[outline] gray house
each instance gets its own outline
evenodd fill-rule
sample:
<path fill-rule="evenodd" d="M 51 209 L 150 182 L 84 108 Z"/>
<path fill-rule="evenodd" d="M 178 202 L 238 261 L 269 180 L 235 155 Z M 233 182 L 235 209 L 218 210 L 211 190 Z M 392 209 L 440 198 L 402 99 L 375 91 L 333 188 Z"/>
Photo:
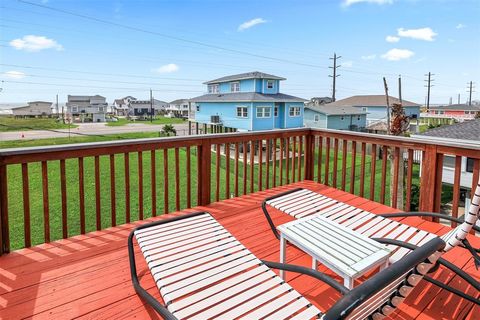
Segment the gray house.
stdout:
<path fill-rule="evenodd" d="M 108 104 L 105 97 L 99 95 L 89 96 L 80 96 L 68 95 L 68 102 L 66 103 L 67 111 L 72 117 L 74 121 L 78 121 L 83 122 L 88 119 L 94 122 L 105 122 L 105 115 L 108 110 Z"/>
<path fill-rule="evenodd" d="M 189 117 L 190 101 L 189 99 L 178 99 L 169 103 L 167 108 L 166 110 L 168 115 L 172 117 Z"/>
<path fill-rule="evenodd" d="M 46 116 L 50 116 L 52 113 L 52 102 L 40 101 L 34 101 L 32 102 L 28 102 L 26 106 L 23 106 L 12 108 L 12 112 L 15 117 L 29 117 Z"/>
<path fill-rule="evenodd" d="M 343 107 L 331 106 L 331 104 L 317 105 L 316 106 L 309 104 L 305 105 L 304 117 L 304 125 L 308 127 L 317 128 L 322 128 L 357 131 L 363 130 L 366 126 L 367 113 L 361 109 L 347 106 Z"/>
<path fill-rule="evenodd" d="M 131 100 L 129 104 L 129 115 L 134 116 L 150 116 L 152 107 L 153 109 L 154 115 L 160 114 L 165 112 L 167 108 L 168 104 L 167 102 L 155 99 L 153 101 L 147 100 Z"/>

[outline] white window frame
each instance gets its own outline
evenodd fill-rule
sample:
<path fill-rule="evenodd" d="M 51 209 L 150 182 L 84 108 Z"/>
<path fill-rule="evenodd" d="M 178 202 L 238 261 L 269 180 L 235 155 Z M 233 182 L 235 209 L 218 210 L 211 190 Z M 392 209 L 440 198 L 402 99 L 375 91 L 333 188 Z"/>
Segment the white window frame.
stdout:
<path fill-rule="evenodd" d="M 321 117 L 317 114 L 315 114 L 314 117 L 314 122 L 319 122 L 320 118 Z"/>
<path fill-rule="evenodd" d="M 231 82 L 230 85 L 231 92 L 240 92 L 240 82 L 236 81 L 238 82 Z M 235 90 L 236 89 L 238 90 Z"/>
<path fill-rule="evenodd" d="M 246 106 L 238 106 L 236 109 L 236 114 L 237 118 L 248 118 L 248 107 Z"/>
<path fill-rule="evenodd" d="M 279 113 L 279 108 L 280 107 L 276 106 L 274 108 L 274 117 L 278 117 L 279 116 L 278 111 Z"/>
<path fill-rule="evenodd" d="M 267 80 L 267 85 L 266 83 L 267 89 L 273 89 L 275 88 L 275 84 L 274 80 Z M 269 85 L 271 82 L 271 87 L 269 87 Z"/>
<path fill-rule="evenodd" d="M 256 117 L 259 118 L 270 118 L 271 116 L 271 108 L 273 107 L 267 106 L 257 106 L 256 109 Z"/>
<path fill-rule="evenodd" d="M 72 113 L 74 113 L 78 112 L 78 107 L 76 106 L 72 106 Z"/>
<path fill-rule="evenodd" d="M 289 117 L 300 117 L 301 115 L 301 110 L 299 106 L 289 106 Z"/>
<path fill-rule="evenodd" d="M 208 93 L 215 94 L 215 93 L 219 93 L 219 84 L 211 84 L 209 85 L 208 86 Z"/>

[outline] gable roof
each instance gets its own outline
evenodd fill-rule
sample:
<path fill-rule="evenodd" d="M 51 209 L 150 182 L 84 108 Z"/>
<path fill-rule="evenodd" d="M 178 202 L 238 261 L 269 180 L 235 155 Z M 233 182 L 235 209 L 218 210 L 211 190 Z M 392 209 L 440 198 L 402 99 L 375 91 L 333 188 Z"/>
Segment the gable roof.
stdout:
<path fill-rule="evenodd" d="M 451 104 L 453 105 L 434 106 L 430 106 L 429 109 L 436 110 L 459 110 L 464 111 L 462 110 L 476 111 L 480 111 L 480 105 L 472 105 L 470 106 L 466 104 Z"/>
<path fill-rule="evenodd" d="M 308 105 L 308 103 L 305 107 L 305 108 L 317 112 L 328 115 L 350 115 L 354 114 L 355 115 L 366 114 L 368 113 L 361 110 L 361 109 L 349 106 L 329 106 L 332 104 L 317 105 L 319 106 L 312 105 Z"/>
<path fill-rule="evenodd" d="M 173 101 L 172 101 L 168 104 L 173 104 L 173 105 L 177 104 L 181 104 L 186 101 L 186 102 L 190 102 L 190 99 L 178 99 Z"/>
<path fill-rule="evenodd" d="M 381 106 L 386 106 L 386 100 L 385 95 L 356 95 L 327 104 L 329 106 L 345 106 L 358 107 Z M 416 103 L 402 99 L 402 105 L 405 107 L 419 107 L 420 105 Z M 399 99 L 395 97 L 389 96 L 389 102 L 391 106 L 394 103 L 400 103 Z"/>
<path fill-rule="evenodd" d="M 252 92 L 238 92 L 236 93 L 214 94 L 208 94 L 193 98 L 190 100 L 197 102 L 303 102 L 307 100 L 301 98 L 280 93 L 276 94 L 263 94 Z"/>
<path fill-rule="evenodd" d="M 430 129 L 423 133 L 417 134 L 421 136 L 426 136 L 440 138 L 471 140 L 480 141 L 480 119 L 474 119 L 451 125 L 446 125 L 436 128 Z"/>
<path fill-rule="evenodd" d="M 284 78 L 269 74 L 260 72 L 258 71 L 253 71 L 255 72 L 250 72 L 232 75 L 226 76 L 205 82 L 203 83 L 206 84 L 210 84 L 224 82 L 240 80 L 249 79 L 265 79 L 282 80 L 286 80 L 286 78 Z"/>

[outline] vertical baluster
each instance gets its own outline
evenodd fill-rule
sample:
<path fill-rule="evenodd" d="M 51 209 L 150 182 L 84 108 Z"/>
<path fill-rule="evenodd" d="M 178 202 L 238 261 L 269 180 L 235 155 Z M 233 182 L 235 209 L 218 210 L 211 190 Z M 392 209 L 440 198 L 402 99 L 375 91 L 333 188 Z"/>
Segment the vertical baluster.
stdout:
<path fill-rule="evenodd" d="M 356 147 L 357 149 L 356 141 L 352 141 L 351 144 L 352 151 L 351 152 L 351 159 L 350 186 L 350 193 L 353 194 L 354 194 L 355 190 L 355 183 L 356 179 L 355 175 L 356 167 Z"/>
<path fill-rule="evenodd" d="M 243 195 L 246 195 L 247 191 L 247 151 L 248 145 L 246 141 L 244 142 L 243 143 Z"/>
<path fill-rule="evenodd" d="M 279 180 L 279 185 L 283 185 L 283 172 L 284 148 L 284 138 L 280 138 L 280 160 L 279 169 L 280 173 Z"/>
<path fill-rule="evenodd" d="M 86 222 L 85 215 L 85 198 L 84 177 L 84 161 L 83 157 L 79 157 L 81 158 L 78 158 L 79 184 L 79 202 L 80 224 L 80 230 L 81 234 L 85 234 L 86 233 L 85 226 Z"/>
<path fill-rule="evenodd" d="M 399 173 L 400 148 L 396 147 L 394 149 L 393 177 L 392 176 L 391 179 L 393 178 L 393 183 L 392 198 L 392 206 L 393 208 L 397 208 L 398 193 Z"/>
<path fill-rule="evenodd" d="M 271 145 L 271 141 L 272 140 L 268 139 L 266 141 L 266 189 L 269 189 L 270 185 L 270 161 Z"/>
<path fill-rule="evenodd" d="M 255 141 L 251 141 L 250 144 L 251 145 L 250 150 L 250 193 L 253 193 L 254 191 L 254 159 L 256 147 L 256 143 Z"/>
<path fill-rule="evenodd" d="M 317 182 L 320 183 L 321 183 L 321 172 L 322 162 L 323 144 L 323 138 L 322 136 L 318 136 L 318 148 L 317 171 Z"/>
<path fill-rule="evenodd" d="M 22 176 L 23 198 L 24 223 L 24 241 L 25 247 L 31 247 L 31 232 L 30 209 L 29 186 L 28 167 L 28 163 L 22 163 Z"/>
<path fill-rule="evenodd" d="M 324 184 L 327 186 L 329 186 L 329 176 L 330 158 L 330 137 L 327 137 L 326 140 L 326 144 L 325 163 L 325 167 Z"/>
<path fill-rule="evenodd" d="M 202 158 L 201 156 L 203 148 L 200 144 L 197 147 L 197 155 L 196 153 L 197 161 L 197 206 L 201 204 L 202 202 L 202 184 L 201 186 L 202 180 Z M 208 132 L 204 131 L 203 133 L 204 135 Z M 206 124 L 204 124 L 204 129 L 206 126 Z"/>
<path fill-rule="evenodd" d="M 258 170 L 258 182 L 257 180 L 258 185 L 258 189 L 259 191 L 263 190 L 263 184 L 262 186 L 263 180 L 263 172 L 262 174 L 263 160 L 262 158 L 263 154 L 263 140 L 259 140 L 258 143 L 258 161 L 259 165 Z"/>
<path fill-rule="evenodd" d="M 168 168 L 168 149 L 164 148 L 166 149 L 163 149 L 164 163 L 164 173 L 163 171 L 164 179 L 164 213 L 168 215 L 169 209 L 169 181 L 168 177 L 169 173 Z"/>
<path fill-rule="evenodd" d="M 65 160 L 63 159 L 61 160 L 60 161 L 60 172 L 61 192 L 61 196 L 62 218 L 62 234 L 63 238 L 67 238 L 68 236 L 67 210 L 67 196 L 66 181 L 65 164 Z"/>
<path fill-rule="evenodd" d="M 277 165 L 276 157 L 277 151 L 277 139 L 275 138 L 273 138 L 273 144 L 272 142 L 273 152 L 273 163 L 272 161 L 273 169 L 273 179 L 272 183 L 273 187 L 276 187 L 276 183 L 277 179 L 276 174 L 277 176 L 277 169 L 276 171 Z"/>
<path fill-rule="evenodd" d="M 444 155 L 442 154 L 437 154 L 436 170 L 435 177 L 435 184 L 434 189 L 435 187 L 434 208 L 434 212 L 440 213 L 441 205 L 441 198 L 442 190 L 443 182 L 442 184 L 443 165 Z M 432 221 L 439 223 L 439 218 L 434 217 Z"/>
<path fill-rule="evenodd" d="M 150 181 L 151 187 L 151 213 L 154 218 L 157 214 L 157 209 L 156 184 L 156 152 L 155 150 L 151 150 L 150 155 L 150 165 L 151 165 L 150 169 L 150 173 L 151 183 Z"/>
<path fill-rule="evenodd" d="M 100 182 L 100 161 L 99 156 L 95 156 L 94 159 L 95 183 L 95 187 L 96 219 L 96 228 L 97 230 L 101 230 L 101 203 Z"/>
<path fill-rule="evenodd" d="M 225 175 L 225 180 L 226 178 L 225 184 L 226 182 L 225 191 L 225 198 L 228 199 L 230 198 L 230 145 L 229 143 L 225 143 L 224 147 L 225 149 L 226 168 Z"/>
<path fill-rule="evenodd" d="M 217 143 L 216 146 L 216 185 L 215 198 L 218 203 L 219 200 L 220 182 L 220 146 L 221 148 L 220 144 Z"/>
<path fill-rule="evenodd" d="M 298 157 L 298 161 L 297 166 L 298 172 L 297 174 L 299 182 L 301 179 L 302 181 L 301 174 L 302 160 L 303 142 L 303 136 L 300 136 L 299 138 Z M 305 169 L 306 164 L 305 160 L 303 164 L 304 168 L 304 174 L 306 171 L 306 167 Z"/>
<path fill-rule="evenodd" d="M 382 146 L 382 163 L 381 174 L 382 172 L 381 179 L 380 202 L 385 205 L 385 197 L 386 191 L 385 193 L 386 185 L 387 163 L 388 157 L 388 147 L 386 146 Z"/>
<path fill-rule="evenodd" d="M 360 170 L 361 168 L 360 177 L 360 197 L 364 197 L 364 193 L 365 187 L 364 185 L 365 181 L 365 168 L 366 162 L 365 164 L 366 156 L 366 143 L 362 142 L 361 149 L 361 165 Z"/>
<path fill-rule="evenodd" d="M 130 209 L 130 179 L 129 160 L 130 158 L 129 153 L 124 153 L 124 162 L 125 182 L 125 211 L 126 221 L 128 224 L 131 220 Z"/>
<path fill-rule="evenodd" d="M 43 203 L 44 225 L 44 239 L 46 243 L 50 242 L 50 227 L 49 206 L 49 202 L 48 173 L 48 169 L 47 162 L 43 160 L 41 164 L 42 168 L 42 183 L 43 199 Z"/>
<path fill-rule="evenodd" d="M 455 158 L 455 169 L 454 176 L 453 191 L 452 212 L 452 217 L 457 218 L 458 218 L 458 212 L 460 196 L 461 168 L 462 161 L 462 157 L 457 155 Z M 457 226 L 457 223 L 452 221 L 451 223 L 451 227 L 453 228 Z"/>
<path fill-rule="evenodd" d="M 342 178 L 341 187 L 343 191 L 345 191 L 346 183 L 346 167 L 347 153 L 348 141 L 344 140 L 342 140 Z"/>
<path fill-rule="evenodd" d="M 110 201 L 111 213 L 111 226 L 116 226 L 116 201 L 115 180 L 115 155 L 111 153 L 110 158 L 110 197 L 111 203 Z"/>
<path fill-rule="evenodd" d="M 338 187 L 337 186 L 337 180 L 338 162 L 338 153 L 339 143 L 339 139 L 334 139 L 334 157 L 333 168 L 333 172 L 332 183 L 334 188 Z"/>
<path fill-rule="evenodd" d="M 291 181 L 292 183 L 295 182 L 296 176 L 296 164 L 297 148 L 296 143 L 297 137 L 292 137 L 293 141 L 293 147 L 291 159 L 292 159 L 291 165 L 292 177 Z"/>
<path fill-rule="evenodd" d="M 179 162 L 179 148 L 175 148 L 174 150 L 175 158 L 175 197 L 176 211 L 179 211 L 180 209 L 180 181 Z"/>
<path fill-rule="evenodd" d="M 191 206 L 191 157 L 190 146 L 187 146 L 186 149 L 186 169 L 187 179 L 186 186 L 187 208 L 190 208 Z"/>
<path fill-rule="evenodd" d="M 139 216 L 139 220 L 143 220 L 143 152 L 139 151 L 141 152 L 138 152 L 138 194 Z"/>
<path fill-rule="evenodd" d="M 286 153 L 285 160 L 286 161 L 285 166 L 286 184 L 289 184 L 290 182 L 290 173 L 289 168 L 290 150 L 290 138 L 286 138 L 285 141 L 286 141 L 285 146 Z"/>
<path fill-rule="evenodd" d="M 406 190 L 406 201 L 404 210 L 406 211 L 410 211 L 411 203 L 412 184 L 413 164 L 413 149 L 408 149 L 408 160 L 407 169 Z"/>
<path fill-rule="evenodd" d="M 376 162 L 377 152 L 377 148 L 376 144 L 372 144 L 371 155 L 371 165 L 370 184 L 370 200 L 374 200 L 375 198 L 375 190 L 376 170 Z"/>
<path fill-rule="evenodd" d="M 239 143 L 235 143 L 235 166 L 234 189 L 235 197 L 238 197 L 239 195 Z"/>

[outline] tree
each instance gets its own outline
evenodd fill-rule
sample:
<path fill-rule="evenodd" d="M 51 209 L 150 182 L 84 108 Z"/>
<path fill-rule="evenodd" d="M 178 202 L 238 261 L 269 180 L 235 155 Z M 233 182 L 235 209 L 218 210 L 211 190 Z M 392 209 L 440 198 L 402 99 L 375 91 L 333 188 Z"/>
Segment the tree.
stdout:
<path fill-rule="evenodd" d="M 161 133 L 165 135 L 170 136 L 170 132 L 171 133 L 175 136 L 176 135 L 176 131 L 175 127 L 171 124 L 167 124 L 163 126 Z"/>
<path fill-rule="evenodd" d="M 409 130 L 410 124 L 408 116 L 406 116 L 402 104 L 398 103 L 392 104 L 391 113 L 390 134 L 397 136 L 403 136 L 407 134 Z M 403 207 L 404 195 L 404 178 L 405 162 L 403 156 L 403 150 L 401 147 L 399 153 L 400 154 L 399 165 L 398 179 L 397 194 L 398 192 L 396 207 L 401 208 Z M 389 156 L 391 163 L 390 169 L 391 171 L 391 177 L 395 175 L 393 162 L 394 158 L 391 152 Z M 392 178 L 390 191 L 391 195 L 390 199 L 393 199 L 393 183 L 394 179 Z"/>

